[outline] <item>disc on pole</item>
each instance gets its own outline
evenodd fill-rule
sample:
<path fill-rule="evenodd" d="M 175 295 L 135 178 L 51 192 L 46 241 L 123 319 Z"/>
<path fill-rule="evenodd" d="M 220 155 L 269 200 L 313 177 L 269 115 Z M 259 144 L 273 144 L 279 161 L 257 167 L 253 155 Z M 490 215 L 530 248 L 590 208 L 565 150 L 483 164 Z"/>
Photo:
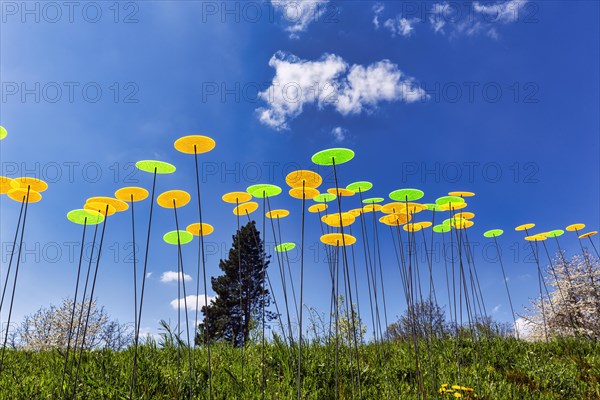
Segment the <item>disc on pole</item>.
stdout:
<path fill-rule="evenodd" d="M 314 213 L 318 213 L 323 211 L 327 209 L 328 207 L 328 205 L 323 203 L 318 203 L 320 204 L 315 204 L 311 205 L 308 209 L 309 212 Z"/>
<path fill-rule="evenodd" d="M 439 224 L 437 225 L 436 225 L 432 228 L 434 232 L 439 233 L 445 233 L 450 231 L 451 229 L 451 227 L 449 225 Z"/>
<path fill-rule="evenodd" d="M 327 193 L 323 193 L 316 196 L 313 199 L 315 202 L 324 203 L 330 202 L 336 199 L 336 196 L 333 194 Z"/>
<path fill-rule="evenodd" d="M 581 239 L 593 236 L 597 234 L 599 232 L 595 231 L 592 231 L 579 235 L 580 240 Z"/>
<path fill-rule="evenodd" d="M 17 178 L 13 178 L 12 182 L 13 188 L 17 188 L 26 189 L 29 187 L 33 190 L 39 193 L 43 192 L 48 188 L 48 184 L 42 180 L 37 178 L 29 177 L 19 177 Z"/>
<path fill-rule="evenodd" d="M 408 232 L 416 232 L 421 230 L 423 228 L 419 225 L 414 223 L 408 223 L 403 226 L 403 229 Z"/>
<path fill-rule="evenodd" d="M 382 208 L 382 206 L 378 204 L 372 203 L 374 204 L 368 204 L 364 206 L 363 207 L 363 211 L 366 212 L 373 212 L 380 211 Z"/>
<path fill-rule="evenodd" d="M 321 242 L 328 245 L 335 246 L 348 246 L 353 244 L 356 242 L 356 238 L 353 236 L 348 234 L 334 233 L 325 234 L 320 237 Z"/>
<path fill-rule="evenodd" d="M 77 209 L 71 211 L 67 213 L 67 217 L 71 222 L 82 225 L 95 225 L 100 223 L 104 221 L 105 217 L 100 213 L 96 211 L 87 209 Z"/>
<path fill-rule="evenodd" d="M 285 180 L 288 185 L 293 188 L 298 187 L 303 187 L 303 182 L 305 187 L 309 187 L 316 188 L 320 186 L 322 182 L 322 177 L 318 173 L 308 170 L 298 170 L 290 173 L 286 176 Z"/>
<path fill-rule="evenodd" d="M 193 240 L 193 236 L 190 232 L 183 230 L 175 230 L 167 233 L 163 236 L 163 240 L 167 243 L 172 245 L 185 244 L 189 243 Z"/>
<path fill-rule="evenodd" d="M 18 202 L 23 202 L 34 203 L 38 202 L 42 199 L 42 195 L 38 192 L 32 189 L 29 189 L 29 197 L 28 194 L 28 189 L 19 188 L 17 189 L 12 189 L 7 192 L 8 197 Z"/>
<path fill-rule="evenodd" d="M 230 192 L 223 195 L 222 198 L 223 201 L 229 203 L 237 204 L 246 202 L 252 199 L 252 195 L 247 192 L 233 191 L 235 192 Z"/>
<path fill-rule="evenodd" d="M 125 202 L 115 198 L 102 196 L 94 196 L 96 197 L 91 197 L 86 200 L 86 204 L 89 203 L 97 203 L 108 204 L 114 208 L 116 212 L 121 212 L 127 210 L 130 206 Z"/>
<path fill-rule="evenodd" d="M 487 238 L 499 237 L 500 236 L 504 233 L 504 231 L 500 229 L 492 229 L 485 232 L 484 232 L 483 236 Z"/>
<path fill-rule="evenodd" d="M 311 157 L 312 162 L 318 165 L 329 166 L 342 164 L 347 162 L 353 159 L 355 154 L 352 150 L 345 148 L 332 148 L 317 152 Z"/>
<path fill-rule="evenodd" d="M 516 227 L 515 226 L 515 231 L 523 231 L 531 229 L 536 226 L 535 225 L 534 223 L 527 223 L 525 224 L 520 225 Z"/>
<path fill-rule="evenodd" d="M 414 222 L 415 225 L 419 225 L 422 229 L 424 229 L 428 228 L 432 226 L 432 222 L 428 221 L 424 221 L 420 222 Z"/>
<path fill-rule="evenodd" d="M 14 180 L 5 176 L 0 176 L 0 194 L 6 194 L 9 190 L 13 189 L 18 188 L 18 184 L 13 181 Z"/>
<path fill-rule="evenodd" d="M 248 215 L 257 210 L 258 208 L 258 203 L 254 202 L 249 202 L 241 204 L 233 209 L 233 213 L 238 216 L 243 215 Z"/>
<path fill-rule="evenodd" d="M 149 193 L 146 189 L 139 187 L 123 187 L 125 188 L 118 189 L 115 193 L 115 197 L 122 201 L 129 202 L 133 201 L 134 202 L 142 201 L 148 197 Z"/>
<path fill-rule="evenodd" d="M 371 182 L 365 181 L 359 181 L 350 184 L 346 186 L 346 189 L 350 190 L 356 193 L 363 193 L 371 189 L 372 189 L 373 185 Z"/>
<path fill-rule="evenodd" d="M 435 203 L 440 206 L 450 204 L 455 205 L 461 203 L 465 203 L 465 201 L 463 198 L 455 196 L 444 196 L 437 199 L 436 199 Z"/>
<path fill-rule="evenodd" d="M 467 203 L 463 202 L 464 203 L 454 203 L 450 202 L 450 203 L 443 204 L 438 207 L 444 211 L 453 211 L 462 209 L 466 207 L 467 207 Z"/>
<path fill-rule="evenodd" d="M 413 218 L 409 215 L 403 214 L 387 214 L 379 218 L 380 222 L 390 226 L 397 226 L 405 224 L 411 220 Z"/>
<path fill-rule="evenodd" d="M 186 229 L 186 231 L 190 233 L 195 236 L 206 236 L 214 232 L 214 227 L 211 225 L 207 223 L 193 223 L 189 225 L 188 225 Z"/>
<path fill-rule="evenodd" d="M 278 186 L 270 184 L 258 184 L 248 187 L 246 191 L 254 197 L 259 198 L 273 197 L 280 194 L 283 190 Z"/>
<path fill-rule="evenodd" d="M 555 229 L 555 230 L 550 231 L 547 236 L 550 237 L 559 237 L 563 235 L 564 234 L 564 230 L 559 229 Z"/>
<path fill-rule="evenodd" d="M 474 218 L 475 216 L 475 214 L 471 212 L 460 212 L 455 214 L 455 218 L 470 219 Z"/>
<path fill-rule="evenodd" d="M 585 228 L 585 224 L 581 223 L 575 223 L 577 224 L 572 224 L 566 227 L 565 229 L 572 232 L 581 230 Z"/>
<path fill-rule="evenodd" d="M 348 209 L 348 213 L 355 216 L 356 217 L 360 216 L 363 212 L 362 208 L 357 208 L 349 210 Z"/>
<path fill-rule="evenodd" d="M 351 214 L 346 212 L 341 212 L 343 213 L 338 213 L 325 215 L 321 217 L 322 222 L 328 225 L 333 227 L 348 226 L 355 222 L 355 216 Z"/>
<path fill-rule="evenodd" d="M 290 197 L 298 199 L 302 199 L 304 195 L 305 200 L 306 199 L 313 199 L 318 196 L 320 195 L 319 191 L 316 189 L 309 187 L 301 188 L 303 187 L 297 187 L 289 190 L 289 193 Z"/>
<path fill-rule="evenodd" d="M 447 194 L 451 196 L 462 197 L 470 197 L 475 196 L 475 193 L 467 191 L 452 191 Z"/>
<path fill-rule="evenodd" d="M 277 252 L 286 252 L 291 250 L 295 248 L 296 246 L 296 244 L 295 243 L 287 242 L 286 243 L 282 243 L 274 247 Z"/>
<path fill-rule="evenodd" d="M 156 160 L 143 160 L 137 162 L 135 164 L 138 169 L 145 172 L 152 173 L 152 174 L 156 171 L 157 174 L 170 174 L 176 172 L 176 167 L 169 163 Z"/>
<path fill-rule="evenodd" d="M 404 189 L 400 189 L 394 191 L 389 194 L 389 198 L 396 201 L 415 201 L 420 199 L 424 196 L 424 192 L 420 190 L 411 188 Z"/>
<path fill-rule="evenodd" d="M 158 205 L 164 208 L 170 208 L 170 209 L 182 207 L 189 203 L 191 199 L 190 194 L 182 190 L 169 190 L 159 195 L 156 200 Z"/>
<path fill-rule="evenodd" d="M 331 194 L 336 195 L 336 194 L 341 197 L 349 197 L 354 195 L 355 193 L 354 191 L 342 188 L 338 188 L 336 191 L 336 188 L 330 188 L 326 190 L 328 191 L 327 192 Z"/>
<path fill-rule="evenodd" d="M 541 234 L 538 234 L 534 235 L 526 236 L 524 239 L 527 241 L 532 241 L 536 242 L 539 241 L 543 241 L 547 239 L 546 236 L 540 235 Z"/>
<path fill-rule="evenodd" d="M 85 202 L 87 203 L 83 206 L 85 210 L 89 210 L 97 212 L 104 216 L 110 216 L 115 215 L 116 211 L 115 207 L 107 203 L 101 202 Z"/>
<path fill-rule="evenodd" d="M 182 153 L 189 154 L 199 154 L 208 152 L 212 150 L 216 145 L 215 141 L 211 138 L 206 136 L 200 135 L 190 135 L 179 138 L 174 143 L 175 149 Z"/>
<path fill-rule="evenodd" d="M 435 212 L 448 211 L 436 204 L 428 203 L 426 204 L 422 204 L 430 211 L 437 211 Z"/>
<path fill-rule="evenodd" d="M 269 218 L 273 219 L 276 218 L 282 218 L 286 217 L 291 213 L 287 210 L 283 209 L 275 209 L 277 210 L 273 210 L 266 213 L 266 217 Z"/>

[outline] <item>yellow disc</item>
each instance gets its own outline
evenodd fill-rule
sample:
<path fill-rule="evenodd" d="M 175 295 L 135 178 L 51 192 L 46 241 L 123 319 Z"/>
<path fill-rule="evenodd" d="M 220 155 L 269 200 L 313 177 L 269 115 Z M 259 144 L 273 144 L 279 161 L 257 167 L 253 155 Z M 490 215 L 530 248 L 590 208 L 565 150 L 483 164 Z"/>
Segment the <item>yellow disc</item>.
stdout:
<path fill-rule="evenodd" d="M 394 202 L 383 205 L 380 210 L 384 213 L 388 214 L 397 213 L 405 213 L 406 208 L 404 203 L 397 202 Z"/>
<path fill-rule="evenodd" d="M 127 202 L 134 202 L 141 201 L 147 198 L 149 194 L 147 190 L 143 188 L 139 187 L 123 187 L 125 188 L 118 189 L 115 193 L 115 197 L 120 200 Z"/>
<path fill-rule="evenodd" d="M 456 229 L 466 229 L 473 226 L 475 224 L 472 221 L 464 219 L 458 219 L 453 222 L 450 223 L 450 225 Z"/>
<path fill-rule="evenodd" d="M 182 207 L 189 203 L 191 199 L 191 195 L 182 190 L 171 190 L 163 193 L 158 196 L 156 200 L 157 204 L 164 208 L 177 208 Z"/>
<path fill-rule="evenodd" d="M 257 210 L 258 208 L 258 203 L 254 202 L 246 202 L 248 203 L 241 204 L 238 206 L 234 208 L 233 213 L 236 215 L 248 215 Z"/>
<path fill-rule="evenodd" d="M 356 242 L 356 238 L 353 236 L 348 234 L 334 233 L 326 234 L 320 237 L 321 242 L 328 245 L 335 246 L 348 246 L 353 244 Z"/>
<path fill-rule="evenodd" d="M 527 223 L 525 224 L 520 225 L 516 227 L 515 226 L 515 231 L 523 231 L 531 229 L 536 226 L 535 225 L 534 223 Z"/>
<path fill-rule="evenodd" d="M 308 209 L 309 212 L 314 213 L 318 213 L 323 211 L 327 209 L 328 207 L 328 205 L 324 203 L 318 203 L 320 204 L 315 204 L 310 206 Z"/>
<path fill-rule="evenodd" d="M 33 190 L 40 193 L 45 191 L 48 187 L 47 183 L 40 179 L 31 177 L 19 177 L 13 179 L 13 188 L 22 188 L 27 189 L 28 186 Z"/>
<path fill-rule="evenodd" d="M 464 219 L 471 219 L 475 217 L 475 214 L 471 212 L 459 212 L 454 215 L 455 218 Z"/>
<path fill-rule="evenodd" d="M 175 149 L 183 153 L 190 154 L 199 154 L 208 152 L 212 150 L 216 145 L 215 141 L 211 138 L 206 136 L 198 135 L 188 135 L 190 136 L 185 136 L 178 139 L 174 142 Z"/>
<path fill-rule="evenodd" d="M 475 193 L 466 191 L 452 191 L 447 194 L 451 196 L 462 197 L 471 197 L 475 195 Z"/>
<path fill-rule="evenodd" d="M 310 187 L 305 187 L 304 190 L 304 198 L 307 199 L 312 199 L 320 194 L 318 190 Z M 303 197 L 303 188 L 301 187 L 296 187 L 289 190 L 289 195 L 294 198 L 298 199 L 302 199 Z"/>
<path fill-rule="evenodd" d="M 105 216 L 111 216 L 116 213 L 116 211 L 115 207 L 107 203 L 101 202 L 88 202 L 84 205 L 84 209 L 89 210 L 95 211 Z M 108 205 L 108 210 L 107 208 Z"/>
<path fill-rule="evenodd" d="M 322 182 L 322 177 L 318 173 L 308 170 L 298 170 L 288 174 L 285 179 L 288 185 L 293 188 L 302 187 L 304 181 L 304 186 L 307 187 L 316 188 L 320 186 Z"/>
<path fill-rule="evenodd" d="M 464 208 L 467 207 L 467 203 L 457 203 L 451 202 L 453 203 L 448 203 L 440 205 L 439 208 L 442 210 L 446 211 L 455 210 L 459 210 Z"/>
<path fill-rule="evenodd" d="M 246 192 L 236 191 L 234 192 L 230 192 L 223 195 L 222 198 L 223 201 L 229 203 L 237 204 L 246 202 L 252 199 L 252 195 Z"/>
<path fill-rule="evenodd" d="M 592 232 L 585 233 L 581 235 L 579 235 L 580 240 L 581 239 L 593 236 L 597 234 L 599 232 L 595 231 L 590 231 Z"/>
<path fill-rule="evenodd" d="M 527 241 L 543 241 L 547 239 L 546 237 L 542 235 L 537 234 L 535 235 L 526 236 L 525 239 Z"/>
<path fill-rule="evenodd" d="M 374 204 L 370 204 L 363 206 L 363 211 L 366 212 L 373 212 L 380 211 L 382 208 L 383 207 L 379 204 L 372 203 Z"/>
<path fill-rule="evenodd" d="M 335 188 L 331 188 L 327 189 L 328 194 L 329 193 L 335 195 L 337 194 L 338 196 L 345 197 L 353 196 L 355 193 L 354 191 L 343 188 L 339 188 L 338 187 L 337 192 Z"/>
<path fill-rule="evenodd" d="M 568 231 L 577 231 L 581 230 L 585 228 L 585 224 L 581 223 L 575 223 L 577 224 L 572 224 L 566 227 L 565 229 Z"/>
<path fill-rule="evenodd" d="M 405 225 L 404 224 L 403 228 L 405 231 L 410 232 L 416 232 L 422 230 L 420 229 L 424 229 L 419 225 L 414 223 L 409 223 Z"/>
<path fill-rule="evenodd" d="M 422 221 L 424 222 L 416 222 L 413 224 L 418 225 L 423 229 L 427 228 L 431 226 L 432 226 L 432 222 L 426 221 Z"/>
<path fill-rule="evenodd" d="M 392 226 L 397 226 L 402 225 L 410 221 L 413 218 L 409 215 L 405 214 L 386 214 L 379 219 L 379 221 L 387 225 Z"/>
<path fill-rule="evenodd" d="M 355 216 L 347 212 L 343 212 L 338 214 L 339 213 L 325 215 L 321 217 L 321 221 L 330 226 L 335 227 L 346 226 L 350 225 L 355 222 Z"/>
<path fill-rule="evenodd" d="M 212 225 L 205 223 L 199 224 L 201 223 L 193 223 L 189 225 L 188 225 L 186 229 L 186 231 L 196 236 L 205 236 L 210 234 L 213 233 L 214 229 Z"/>
<path fill-rule="evenodd" d="M 28 189 L 24 188 L 18 188 L 16 189 L 10 189 L 7 193 L 8 197 L 16 201 L 21 202 L 35 203 L 40 201 L 42 199 L 42 195 L 38 192 L 32 189 L 29 189 L 29 197 L 28 194 Z"/>
<path fill-rule="evenodd" d="M 356 208 L 348 211 L 348 213 L 355 216 L 356 217 L 360 216 L 363 212 L 364 211 L 360 208 Z"/>
<path fill-rule="evenodd" d="M 266 217 L 269 218 L 282 218 L 286 217 L 291 213 L 287 210 L 283 209 L 275 209 L 277 210 L 273 210 L 266 213 Z"/>
<path fill-rule="evenodd" d="M 111 205 L 115 208 L 116 212 L 121 212 L 127 210 L 129 207 L 129 205 L 123 201 L 115 198 L 109 197 L 100 196 L 96 196 L 96 197 L 87 198 L 86 203 L 95 202 L 97 202 Z"/>
<path fill-rule="evenodd" d="M 5 176 L 0 176 L 0 194 L 6 194 L 9 190 L 13 189 L 18 188 L 19 185 L 12 180 L 12 179 Z"/>

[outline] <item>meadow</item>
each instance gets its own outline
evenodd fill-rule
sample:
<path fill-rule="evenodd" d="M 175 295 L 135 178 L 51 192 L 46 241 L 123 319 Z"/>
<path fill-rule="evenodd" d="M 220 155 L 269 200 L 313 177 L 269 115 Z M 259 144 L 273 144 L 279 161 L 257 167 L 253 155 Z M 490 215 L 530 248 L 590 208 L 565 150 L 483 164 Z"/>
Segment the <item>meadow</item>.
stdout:
<path fill-rule="evenodd" d="M 459 351 L 462 379 L 457 376 L 455 340 L 451 339 L 421 340 L 419 344 L 422 362 L 423 379 L 427 398 L 455 398 L 457 392 L 464 398 L 495 399 L 600 399 L 600 343 L 588 340 L 559 338 L 546 342 L 529 342 L 510 338 L 492 337 L 477 341 L 461 340 Z M 360 346 L 361 380 L 360 397 L 355 367 L 347 349 L 341 347 L 337 378 L 339 397 L 335 394 L 335 343 L 314 342 L 303 346 L 303 373 L 302 390 L 304 399 L 417 399 L 413 341 L 389 341 L 378 344 L 368 343 Z M 193 399 L 208 399 L 206 348 L 202 347 L 193 348 L 194 382 L 190 387 L 187 363 L 187 349 L 170 343 L 157 343 L 151 340 L 139 348 L 139 357 L 136 399 L 187 399 L 191 388 Z M 5 369 L 0 378 L 0 391 L 3 399 L 62 399 L 60 384 L 64 354 L 59 350 L 41 351 L 8 350 L 5 362 Z M 242 382 L 242 350 L 221 342 L 211 347 L 214 399 L 262 399 L 261 345 L 253 342 L 243 348 L 244 378 Z M 97 350 L 84 353 L 77 394 L 78 399 L 128 399 L 133 350 L 128 349 L 123 351 Z M 296 397 L 297 352 L 276 338 L 265 347 L 265 364 L 266 380 L 264 399 L 292 399 Z M 473 388 L 475 392 L 457 391 L 442 394 L 437 390 L 444 384 Z M 178 358 L 182 369 L 178 375 Z"/>

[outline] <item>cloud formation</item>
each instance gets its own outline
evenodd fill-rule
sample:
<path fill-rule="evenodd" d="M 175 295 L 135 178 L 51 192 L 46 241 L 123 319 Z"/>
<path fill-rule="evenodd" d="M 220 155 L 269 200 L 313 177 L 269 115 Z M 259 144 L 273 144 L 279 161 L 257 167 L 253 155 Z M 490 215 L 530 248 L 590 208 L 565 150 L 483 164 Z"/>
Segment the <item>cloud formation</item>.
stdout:
<path fill-rule="evenodd" d="M 172 282 L 181 281 L 182 277 L 181 273 L 180 273 L 173 271 L 167 271 L 162 273 L 160 280 L 165 283 L 168 282 Z M 192 277 L 188 274 L 184 274 L 182 278 L 186 281 L 191 281 Z"/>
<path fill-rule="evenodd" d="M 271 4 L 275 10 L 281 13 L 282 17 L 287 23 L 285 30 L 289 33 L 289 37 L 293 39 L 298 39 L 301 33 L 306 31 L 309 25 L 323 16 L 327 9 L 327 4 L 330 0 L 271 0 Z"/>
<path fill-rule="evenodd" d="M 187 302 L 187 311 L 195 311 L 197 305 L 200 311 L 205 305 L 204 298 L 204 294 L 200 294 L 198 295 L 189 295 L 184 298 L 175 299 L 170 302 L 171 307 L 176 310 L 179 308 L 183 309 Z M 208 304 L 210 304 L 216 297 L 208 296 Z"/>

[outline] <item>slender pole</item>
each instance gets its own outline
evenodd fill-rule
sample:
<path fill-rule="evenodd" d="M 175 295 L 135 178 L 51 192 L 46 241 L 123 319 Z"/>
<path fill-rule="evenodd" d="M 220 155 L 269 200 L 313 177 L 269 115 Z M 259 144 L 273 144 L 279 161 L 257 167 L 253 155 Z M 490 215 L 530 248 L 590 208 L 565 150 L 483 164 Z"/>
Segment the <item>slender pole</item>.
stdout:
<path fill-rule="evenodd" d="M 519 333 L 517 328 L 516 317 L 509 289 L 506 275 L 502 260 L 501 253 L 500 249 L 498 244 L 496 235 L 494 233 L 493 237 L 499 260 L 503 276 L 503 278 L 512 314 L 515 327 L 515 331 L 517 339 L 519 339 Z"/>
<path fill-rule="evenodd" d="M 21 227 L 22 216 L 25 203 L 23 200 L 21 204 L 19 216 L 17 225 L 13 241 L 13 244 L 10 256 L 9 263 L 2 293 L 2 297 L 0 301 L 0 312 L 1 312 L 4 302 L 7 286 L 8 288 L 8 282 L 11 270 L 12 263 L 15 252 L 18 236 L 19 231 Z"/>
<path fill-rule="evenodd" d="M 133 258 L 133 269 L 134 303 L 134 332 L 137 332 L 138 321 L 137 318 L 138 313 L 137 312 L 137 270 L 136 247 L 135 231 L 134 204 L 134 198 L 132 193 L 130 196 L 131 219 L 132 229 L 132 236 Z"/>
<path fill-rule="evenodd" d="M 301 237 L 300 279 L 300 287 L 299 326 L 298 357 L 297 380 L 297 400 L 301 400 L 302 371 L 301 373 L 302 355 L 302 339 L 303 333 L 302 329 L 303 307 L 303 291 L 304 259 L 305 213 L 305 182 L 303 179 L 302 186 L 302 200 L 301 207 L 302 205 L 301 228 Z"/>

